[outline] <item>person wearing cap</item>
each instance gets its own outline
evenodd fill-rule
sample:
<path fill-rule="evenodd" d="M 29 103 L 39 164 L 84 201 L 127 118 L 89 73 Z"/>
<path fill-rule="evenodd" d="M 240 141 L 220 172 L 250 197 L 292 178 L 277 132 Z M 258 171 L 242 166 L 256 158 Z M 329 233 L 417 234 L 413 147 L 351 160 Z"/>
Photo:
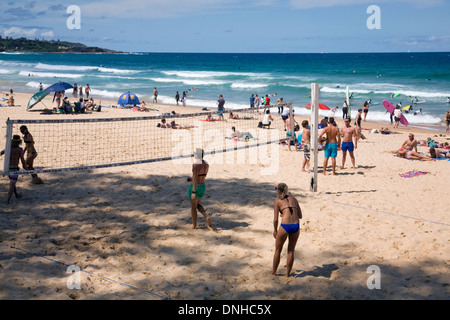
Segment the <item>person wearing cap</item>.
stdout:
<path fill-rule="evenodd" d="M 273 260 L 273 264 L 272 275 L 275 275 L 280 261 L 281 252 L 286 241 L 289 237 L 288 246 L 288 253 L 286 267 L 286 276 L 289 277 L 293 264 L 295 247 L 300 234 L 300 226 L 299 222 L 302 217 L 302 213 L 298 201 L 293 196 L 289 194 L 288 187 L 285 183 L 279 183 L 276 188 L 277 196 L 274 202 L 274 217 L 273 224 L 274 228 L 273 235 L 276 240 L 275 243 L 275 250 Z M 281 223 L 279 228 L 278 226 L 279 214 L 281 218 Z"/>
<path fill-rule="evenodd" d="M 19 135 L 14 135 L 11 144 L 10 158 L 9 173 L 9 178 L 10 182 L 7 201 L 7 204 L 9 204 L 13 193 L 17 199 L 21 197 L 17 192 L 16 184 L 19 176 L 15 173 L 19 171 L 19 161 L 21 162 L 24 169 L 27 170 L 27 167 L 24 156 L 24 151 L 20 146 L 22 141 Z M 6 150 L 0 151 L 0 155 L 4 155 Z"/>

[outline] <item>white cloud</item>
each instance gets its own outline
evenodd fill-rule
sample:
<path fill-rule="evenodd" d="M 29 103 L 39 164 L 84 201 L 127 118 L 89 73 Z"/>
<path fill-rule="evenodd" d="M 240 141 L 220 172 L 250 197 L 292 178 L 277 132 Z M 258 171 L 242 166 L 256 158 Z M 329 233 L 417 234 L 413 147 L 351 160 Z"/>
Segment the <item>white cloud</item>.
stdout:
<path fill-rule="evenodd" d="M 297 9 L 306 9 L 322 7 L 332 7 L 336 6 L 355 5 L 362 5 L 373 4 L 373 0 L 290 0 L 290 2 L 291 6 Z"/>
<path fill-rule="evenodd" d="M 413 47 L 413 49 L 418 49 L 422 50 L 426 49 L 429 50 L 435 48 L 439 46 L 446 48 L 450 47 L 450 36 L 438 36 L 432 35 L 430 36 L 415 37 L 399 38 L 389 38 L 384 41 L 387 44 L 392 47 L 400 47 L 402 48 Z"/>
<path fill-rule="evenodd" d="M 53 31 L 48 31 L 46 32 L 42 32 L 41 35 L 42 37 L 46 37 L 53 38 L 54 36 L 54 35 Z"/>
<path fill-rule="evenodd" d="M 36 35 L 37 31 L 37 29 L 36 28 L 28 29 L 17 27 L 14 26 L 4 30 L 3 33 L 5 37 L 14 37 L 12 38 L 19 37 L 33 37 Z"/>
<path fill-rule="evenodd" d="M 444 0 L 380 0 L 375 1 L 373 0 L 289 0 L 290 5 L 296 9 L 307 9 L 325 7 L 345 6 L 350 5 L 366 5 L 379 4 L 387 2 L 391 3 L 395 2 L 399 3 L 403 3 L 406 5 L 411 5 L 418 8 L 433 7 L 441 5 L 444 3 Z"/>
<path fill-rule="evenodd" d="M 112 18 L 156 18 L 177 17 L 186 14 L 190 14 L 212 12 L 219 15 L 222 10 L 241 8 L 266 7 L 276 5 L 277 0 L 191 0 L 188 2 L 181 2 L 178 0 L 150 0 L 146 1 L 136 0 L 129 0 L 125 2 L 122 0 L 113 0 L 109 1 L 92 1 L 88 3 L 79 5 L 82 11 L 82 15 Z"/>

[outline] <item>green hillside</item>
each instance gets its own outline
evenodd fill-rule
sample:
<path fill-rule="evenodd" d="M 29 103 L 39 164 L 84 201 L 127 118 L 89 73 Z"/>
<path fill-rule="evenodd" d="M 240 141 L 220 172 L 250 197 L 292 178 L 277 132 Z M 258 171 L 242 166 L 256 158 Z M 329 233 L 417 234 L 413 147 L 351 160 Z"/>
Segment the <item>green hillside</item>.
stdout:
<path fill-rule="evenodd" d="M 4 38 L 0 36 L 0 52 L 38 52 L 61 53 L 119 53 L 119 52 L 111 50 L 95 47 L 89 47 L 83 44 L 79 43 L 74 43 L 63 41 L 53 41 L 37 40 L 39 39 L 32 40 L 24 38 L 13 39 L 8 37 Z"/>

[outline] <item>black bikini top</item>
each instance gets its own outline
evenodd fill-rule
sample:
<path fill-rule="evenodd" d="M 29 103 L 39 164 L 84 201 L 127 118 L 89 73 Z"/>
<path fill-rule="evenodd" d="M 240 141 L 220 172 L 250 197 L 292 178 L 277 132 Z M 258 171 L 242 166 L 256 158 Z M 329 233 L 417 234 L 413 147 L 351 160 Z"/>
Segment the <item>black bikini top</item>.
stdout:
<path fill-rule="evenodd" d="M 282 211 L 287 208 L 289 208 L 291 215 L 293 214 L 293 207 L 289 206 L 288 196 L 286 195 L 284 199 L 286 199 L 288 203 L 288 206 L 284 207 L 286 208 L 280 209 L 279 210 L 280 214 L 282 214 Z"/>

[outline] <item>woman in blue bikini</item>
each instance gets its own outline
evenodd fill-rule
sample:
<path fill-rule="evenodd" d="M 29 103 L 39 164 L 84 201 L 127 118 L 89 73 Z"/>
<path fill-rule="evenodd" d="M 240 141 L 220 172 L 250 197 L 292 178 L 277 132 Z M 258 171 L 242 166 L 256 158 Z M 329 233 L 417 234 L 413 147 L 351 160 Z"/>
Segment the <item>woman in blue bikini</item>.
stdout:
<path fill-rule="evenodd" d="M 286 276 L 289 277 L 294 261 L 294 252 L 296 244 L 300 234 L 300 227 L 299 223 L 302 216 L 301 210 L 297 200 L 292 196 L 288 194 L 288 188 L 286 184 L 281 183 L 276 187 L 277 197 L 274 203 L 274 222 L 273 220 L 274 230 L 273 235 L 276 240 L 275 245 L 275 251 L 273 259 L 273 269 L 272 274 L 275 275 L 280 261 L 281 252 L 286 239 L 289 238 L 288 246 L 287 267 Z M 281 223 L 280 228 L 278 228 L 278 213 L 281 217 Z"/>

